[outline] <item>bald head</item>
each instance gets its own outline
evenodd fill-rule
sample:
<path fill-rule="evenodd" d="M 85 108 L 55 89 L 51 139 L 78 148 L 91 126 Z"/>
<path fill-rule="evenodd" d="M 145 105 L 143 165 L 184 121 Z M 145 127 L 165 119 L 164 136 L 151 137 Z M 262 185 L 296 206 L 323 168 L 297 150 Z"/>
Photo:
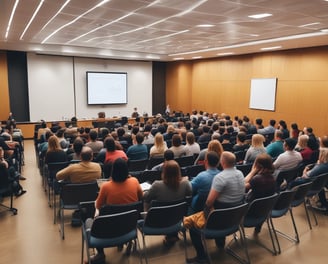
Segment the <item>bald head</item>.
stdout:
<path fill-rule="evenodd" d="M 227 151 L 223 151 L 220 157 L 220 162 L 223 169 L 231 168 L 235 166 L 236 159 L 235 155 L 231 152 Z"/>
<path fill-rule="evenodd" d="M 81 157 L 82 161 L 91 161 L 93 157 L 93 152 L 91 148 L 87 146 L 83 146 L 81 153 Z"/>

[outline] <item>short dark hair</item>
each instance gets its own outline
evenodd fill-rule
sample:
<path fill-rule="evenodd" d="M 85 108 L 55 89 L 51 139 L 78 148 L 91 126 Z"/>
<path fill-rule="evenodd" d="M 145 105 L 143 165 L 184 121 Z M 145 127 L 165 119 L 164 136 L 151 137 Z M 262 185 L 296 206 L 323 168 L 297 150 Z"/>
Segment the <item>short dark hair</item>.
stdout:
<path fill-rule="evenodd" d="M 179 134 L 174 134 L 172 137 L 172 146 L 178 147 L 179 146 L 182 144 L 181 137 Z"/>
<path fill-rule="evenodd" d="M 219 157 L 217 153 L 213 151 L 208 151 L 206 155 L 206 159 L 210 167 L 217 167 L 219 161 Z"/>
<path fill-rule="evenodd" d="M 139 145 L 140 144 L 144 141 L 144 137 L 142 133 L 138 132 L 136 135 L 136 141 Z"/>
<path fill-rule="evenodd" d="M 89 134 L 91 140 L 96 140 L 98 136 L 98 135 L 97 131 L 93 130 L 91 130 Z"/>
<path fill-rule="evenodd" d="M 271 119 L 269 122 L 269 123 L 271 126 L 275 126 L 276 122 L 275 120 Z"/>
<path fill-rule="evenodd" d="M 245 142 L 246 138 L 246 133 L 244 132 L 239 132 L 237 135 L 238 140 L 241 142 Z"/>
<path fill-rule="evenodd" d="M 119 158 L 115 160 L 112 167 L 112 174 L 111 176 L 113 181 L 116 182 L 123 182 L 128 178 L 129 174 L 128 170 L 128 166 L 127 162 L 123 159 L 121 158 Z"/>
<path fill-rule="evenodd" d="M 297 143 L 297 141 L 295 139 L 291 138 L 287 138 L 285 139 L 285 143 L 291 151 L 292 150 L 295 148 L 295 147 Z"/>
<path fill-rule="evenodd" d="M 104 142 L 104 145 L 108 152 L 109 151 L 114 151 L 116 148 L 115 142 L 113 138 L 111 137 L 107 137 Z"/>
<path fill-rule="evenodd" d="M 91 161 L 93 157 L 93 152 L 91 148 L 87 146 L 83 146 L 81 153 L 81 160 L 84 161 Z"/>
<path fill-rule="evenodd" d="M 172 150 L 168 149 L 164 152 L 164 158 L 166 161 L 169 160 L 173 160 L 174 158 L 174 152 Z"/>

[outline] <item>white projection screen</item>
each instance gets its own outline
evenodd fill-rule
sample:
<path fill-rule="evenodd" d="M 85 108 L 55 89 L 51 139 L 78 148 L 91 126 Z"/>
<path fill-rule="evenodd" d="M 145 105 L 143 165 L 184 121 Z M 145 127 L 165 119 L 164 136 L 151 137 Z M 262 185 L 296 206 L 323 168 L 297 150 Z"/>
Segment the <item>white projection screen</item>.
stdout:
<path fill-rule="evenodd" d="M 250 98 L 250 102 L 249 107 L 252 109 L 266 110 L 271 111 L 275 111 L 276 88 L 277 86 L 277 78 L 260 78 L 256 79 L 251 79 Z"/>
<path fill-rule="evenodd" d="M 96 72 L 86 71 L 87 85 L 87 101 L 88 105 L 127 104 L 127 73 L 121 72 Z"/>

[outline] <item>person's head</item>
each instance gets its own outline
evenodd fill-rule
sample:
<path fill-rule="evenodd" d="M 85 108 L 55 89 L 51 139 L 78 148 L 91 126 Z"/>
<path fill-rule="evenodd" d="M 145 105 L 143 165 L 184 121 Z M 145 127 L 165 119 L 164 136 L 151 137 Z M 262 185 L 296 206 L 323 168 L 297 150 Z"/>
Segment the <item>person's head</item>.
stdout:
<path fill-rule="evenodd" d="M 105 112 L 99 112 L 98 114 L 98 118 L 105 118 Z"/>
<path fill-rule="evenodd" d="M 169 133 L 174 133 L 175 131 L 175 129 L 173 125 L 168 125 L 167 130 L 166 132 Z"/>
<path fill-rule="evenodd" d="M 165 149 L 164 155 L 164 159 L 165 161 L 174 160 L 174 152 L 172 150 L 168 149 L 166 151 Z"/>
<path fill-rule="evenodd" d="M 96 141 L 98 137 L 98 134 L 96 130 L 91 130 L 89 134 L 91 141 Z"/>
<path fill-rule="evenodd" d="M 107 151 L 112 152 L 116 150 L 115 140 L 111 137 L 107 137 L 104 142 L 104 145 Z"/>
<path fill-rule="evenodd" d="M 181 172 L 179 164 L 174 160 L 169 160 L 171 161 L 166 161 L 163 166 L 162 173 L 162 179 L 165 184 L 169 187 L 173 189 L 178 189 L 181 179 Z"/>
<path fill-rule="evenodd" d="M 280 130 L 276 130 L 274 136 L 276 141 L 277 140 L 282 140 L 283 138 L 283 132 Z"/>
<path fill-rule="evenodd" d="M 81 160 L 84 161 L 91 161 L 93 158 L 93 152 L 91 148 L 87 146 L 83 146 L 81 153 Z"/>
<path fill-rule="evenodd" d="M 58 136 L 52 135 L 54 136 L 50 136 L 50 138 L 48 140 L 48 151 L 47 149 L 48 153 L 50 151 L 55 151 L 61 149 L 58 138 L 56 137 Z"/>
<path fill-rule="evenodd" d="M 285 141 L 284 146 L 286 150 L 294 150 L 295 146 L 296 146 L 297 142 L 295 139 L 291 138 L 289 138 L 285 139 Z"/>
<path fill-rule="evenodd" d="M 291 127 L 293 130 L 297 130 L 298 131 L 299 130 L 298 127 L 297 123 L 293 123 L 292 122 Z"/>
<path fill-rule="evenodd" d="M 244 132 L 239 132 L 237 135 L 237 141 L 241 143 L 244 143 L 246 139 L 246 133 Z"/>
<path fill-rule="evenodd" d="M 223 151 L 220 157 L 220 163 L 223 169 L 232 168 L 234 167 L 236 162 L 236 158 L 234 154 L 234 153 L 227 151 Z"/>
<path fill-rule="evenodd" d="M 154 145 L 158 147 L 158 146 L 162 146 L 164 143 L 164 138 L 162 134 L 158 132 L 159 133 L 156 133 L 154 140 Z"/>
<path fill-rule="evenodd" d="M 265 137 L 263 135 L 259 134 L 255 134 L 252 136 L 252 140 L 251 143 L 252 147 L 264 147 Z"/>
<path fill-rule="evenodd" d="M 178 134 L 174 134 L 172 138 L 172 146 L 179 147 L 182 143 L 181 136 Z"/>
<path fill-rule="evenodd" d="M 188 132 L 186 136 L 186 139 L 187 143 L 191 145 L 195 143 L 195 136 L 193 132 Z"/>
<path fill-rule="evenodd" d="M 320 146 L 324 148 L 328 148 L 328 136 L 324 136 L 320 138 Z"/>
<path fill-rule="evenodd" d="M 80 154 L 84 145 L 84 142 L 81 137 L 78 137 L 74 140 L 73 145 L 73 149 L 75 153 Z"/>
<path fill-rule="evenodd" d="M 274 169 L 272 160 L 271 156 L 265 153 L 258 154 L 254 162 L 254 165 L 257 169 L 259 174 L 273 173 Z"/>
<path fill-rule="evenodd" d="M 129 174 L 128 170 L 128 166 L 127 162 L 123 159 L 121 158 L 119 158 L 115 160 L 112 167 L 112 174 L 111 176 L 113 181 L 116 182 L 123 182 L 128 178 Z"/>
<path fill-rule="evenodd" d="M 308 146 L 308 144 L 309 136 L 307 135 L 301 135 L 298 137 L 298 141 L 297 145 L 302 149 L 303 149 Z"/>
<path fill-rule="evenodd" d="M 216 152 L 212 151 L 208 151 L 206 154 L 205 159 L 205 166 L 207 167 L 214 168 L 218 166 L 219 160 L 219 156 Z"/>
<path fill-rule="evenodd" d="M 144 142 L 144 137 L 142 133 L 140 132 L 139 131 L 136 135 L 136 140 L 137 144 L 142 144 L 143 140 Z"/>
<path fill-rule="evenodd" d="M 269 121 L 270 126 L 274 127 L 276 123 L 276 121 L 272 119 Z"/>
<path fill-rule="evenodd" d="M 261 118 L 257 118 L 255 121 L 256 125 L 261 126 L 262 126 L 263 120 Z"/>
<path fill-rule="evenodd" d="M 119 127 L 117 130 L 117 133 L 118 137 L 122 137 L 125 133 L 125 129 L 123 127 Z"/>
<path fill-rule="evenodd" d="M 223 148 L 221 143 L 217 140 L 211 140 L 208 145 L 208 151 L 213 151 L 217 153 L 219 157 L 220 157 L 223 151 Z"/>
<path fill-rule="evenodd" d="M 57 130 L 56 135 L 58 138 L 62 138 L 64 135 L 66 129 L 65 128 L 61 128 Z"/>

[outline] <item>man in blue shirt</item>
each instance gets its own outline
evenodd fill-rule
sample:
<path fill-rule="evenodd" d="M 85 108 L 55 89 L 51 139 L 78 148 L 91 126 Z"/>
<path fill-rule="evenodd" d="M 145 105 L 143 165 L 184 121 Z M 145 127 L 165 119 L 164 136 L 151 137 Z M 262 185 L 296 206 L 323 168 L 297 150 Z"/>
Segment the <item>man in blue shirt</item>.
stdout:
<path fill-rule="evenodd" d="M 213 151 L 209 151 L 206 155 L 205 162 L 205 171 L 200 172 L 191 182 L 192 187 L 192 191 L 191 214 L 195 213 L 204 209 L 204 205 L 206 201 L 209 192 L 211 188 L 213 178 L 220 172 L 217 167 L 219 161 L 219 157 L 217 153 Z"/>
<path fill-rule="evenodd" d="M 283 132 L 279 130 L 276 130 L 274 136 L 274 142 L 270 143 L 266 148 L 267 155 L 268 153 L 272 158 L 276 158 L 277 157 L 285 151 L 283 145 L 283 139 L 282 141 L 283 136 Z"/>
<path fill-rule="evenodd" d="M 136 140 L 137 144 L 130 146 L 127 151 L 126 154 L 129 160 L 143 160 L 148 159 L 148 149 L 146 145 L 142 144 L 144 137 L 142 133 L 138 132 L 136 135 Z"/>

